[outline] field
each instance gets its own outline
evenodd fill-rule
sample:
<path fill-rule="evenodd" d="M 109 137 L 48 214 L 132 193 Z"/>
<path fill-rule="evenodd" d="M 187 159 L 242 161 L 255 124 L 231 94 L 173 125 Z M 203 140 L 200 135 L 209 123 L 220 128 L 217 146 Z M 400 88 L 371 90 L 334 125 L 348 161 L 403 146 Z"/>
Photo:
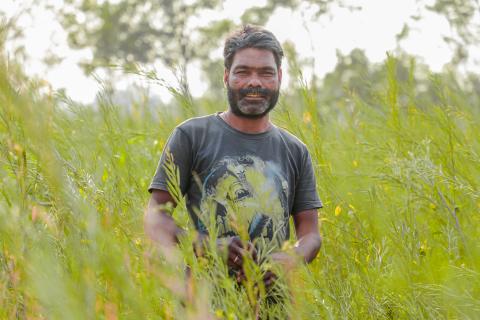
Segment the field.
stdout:
<path fill-rule="evenodd" d="M 149 107 L 147 101 L 140 99 L 126 108 L 114 104 L 107 87 L 95 108 L 78 105 L 59 93 L 51 92 L 45 83 L 25 78 L 13 63 L 0 62 L 0 319 L 252 319 L 259 312 L 273 317 L 288 313 L 291 319 L 479 319 L 480 313 L 480 142 L 478 97 L 466 92 L 454 81 L 433 77 L 429 80 L 435 88 L 435 99 L 420 99 L 413 76 L 408 86 L 397 78 L 394 58 L 389 57 L 385 65 L 386 80 L 374 89 L 375 104 L 362 99 L 353 92 L 334 107 L 318 103 L 313 90 L 301 84 L 284 95 L 272 116 L 275 123 L 301 138 L 308 146 L 314 161 L 319 193 L 325 205 L 319 213 L 323 246 L 315 262 L 281 277 L 282 288 L 292 297 L 283 304 L 265 307 L 253 292 L 258 268 L 253 267 L 247 289 L 237 290 L 228 276 L 221 258 L 211 251 L 211 259 L 194 259 L 187 239 L 177 252 L 165 251 L 149 242 L 143 232 L 143 215 L 149 196 L 147 188 L 169 133 L 175 125 L 189 117 L 223 110 L 226 105 L 206 99 L 196 101 L 177 95 L 177 109 Z M 181 205 L 173 212 L 176 220 L 194 236 L 185 208 Z M 191 266 L 192 278 L 185 278 L 185 265 Z"/>

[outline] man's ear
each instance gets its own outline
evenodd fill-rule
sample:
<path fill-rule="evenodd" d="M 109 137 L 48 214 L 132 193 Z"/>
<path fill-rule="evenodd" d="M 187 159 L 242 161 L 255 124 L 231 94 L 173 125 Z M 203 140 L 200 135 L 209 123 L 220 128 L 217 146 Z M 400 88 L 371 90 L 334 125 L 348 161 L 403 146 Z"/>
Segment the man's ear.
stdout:
<path fill-rule="evenodd" d="M 280 87 L 282 79 L 282 76 L 283 72 L 281 67 L 278 68 L 278 73 L 279 87 Z"/>
<path fill-rule="evenodd" d="M 226 69 L 224 69 L 224 74 L 223 78 L 224 86 L 227 87 L 229 75 L 229 69 L 224 68 Z"/>

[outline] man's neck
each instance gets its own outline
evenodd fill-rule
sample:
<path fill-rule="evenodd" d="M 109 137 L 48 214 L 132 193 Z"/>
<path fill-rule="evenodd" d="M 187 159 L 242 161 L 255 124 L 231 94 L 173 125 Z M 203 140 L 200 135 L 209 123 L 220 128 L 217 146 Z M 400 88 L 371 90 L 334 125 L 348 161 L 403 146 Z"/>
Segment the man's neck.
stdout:
<path fill-rule="evenodd" d="M 265 132 L 269 130 L 272 125 L 269 119 L 269 115 L 268 114 L 260 118 L 254 119 L 238 116 L 234 114 L 230 109 L 221 113 L 220 115 L 223 120 L 232 127 L 240 131 L 245 133 L 256 134 Z"/>

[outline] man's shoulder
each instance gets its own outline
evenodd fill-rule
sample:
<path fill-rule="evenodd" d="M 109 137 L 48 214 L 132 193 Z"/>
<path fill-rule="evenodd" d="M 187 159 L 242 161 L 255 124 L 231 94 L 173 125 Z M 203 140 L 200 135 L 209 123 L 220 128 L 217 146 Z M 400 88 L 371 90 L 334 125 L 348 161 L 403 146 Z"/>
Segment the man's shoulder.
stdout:
<path fill-rule="evenodd" d="M 209 115 L 194 117 L 186 120 L 178 125 L 177 128 L 184 132 L 188 134 L 198 132 L 198 130 L 203 130 L 209 127 L 209 125 L 213 123 L 215 120 L 216 115 L 215 114 L 211 114 Z"/>
<path fill-rule="evenodd" d="M 306 144 L 298 137 L 286 129 L 278 126 L 276 126 L 278 130 L 279 135 L 285 143 L 292 147 L 302 149 L 306 149 Z"/>

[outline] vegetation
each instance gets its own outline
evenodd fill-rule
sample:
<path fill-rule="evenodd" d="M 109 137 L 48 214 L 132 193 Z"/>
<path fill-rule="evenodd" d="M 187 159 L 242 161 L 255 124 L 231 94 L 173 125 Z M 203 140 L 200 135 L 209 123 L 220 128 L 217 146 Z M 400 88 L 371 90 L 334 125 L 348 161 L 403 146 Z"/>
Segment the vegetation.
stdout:
<path fill-rule="evenodd" d="M 149 242 L 143 232 L 143 213 L 149 196 L 146 191 L 171 128 L 189 116 L 214 112 L 225 107 L 207 97 L 193 101 L 177 92 L 175 106 L 150 106 L 147 99 L 135 101 L 127 110 L 114 104 L 107 89 L 99 97 L 97 107 L 79 105 L 59 93 L 52 92 L 47 83 L 25 77 L 14 62 L 0 57 L 0 318 L 62 319 L 251 319 L 259 312 L 274 317 L 288 313 L 291 319 L 325 318 L 330 319 L 475 319 L 480 313 L 480 184 L 479 95 L 478 79 L 459 78 L 452 73 L 434 74 L 404 57 L 387 57 L 383 66 L 372 66 L 355 51 L 318 85 L 308 86 L 296 70 L 296 83 L 285 92 L 273 115 L 275 123 L 301 137 L 313 155 L 319 192 L 326 207 L 320 211 L 323 246 L 318 257 L 313 263 L 280 277 L 280 289 L 290 297 L 284 303 L 266 306 L 256 292 L 255 280 L 263 271 L 250 262 L 247 284 L 240 291 L 228 276 L 222 258 L 210 249 L 206 259 L 195 259 L 190 241 L 195 235 L 182 204 L 172 212 L 179 223 L 190 231 L 179 251 L 165 251 Z M 296 61 L 292 52 L 288 57 L 293 67 Z M 186 265 L 190 267 L 191 277 L 186 276 Z"/>

